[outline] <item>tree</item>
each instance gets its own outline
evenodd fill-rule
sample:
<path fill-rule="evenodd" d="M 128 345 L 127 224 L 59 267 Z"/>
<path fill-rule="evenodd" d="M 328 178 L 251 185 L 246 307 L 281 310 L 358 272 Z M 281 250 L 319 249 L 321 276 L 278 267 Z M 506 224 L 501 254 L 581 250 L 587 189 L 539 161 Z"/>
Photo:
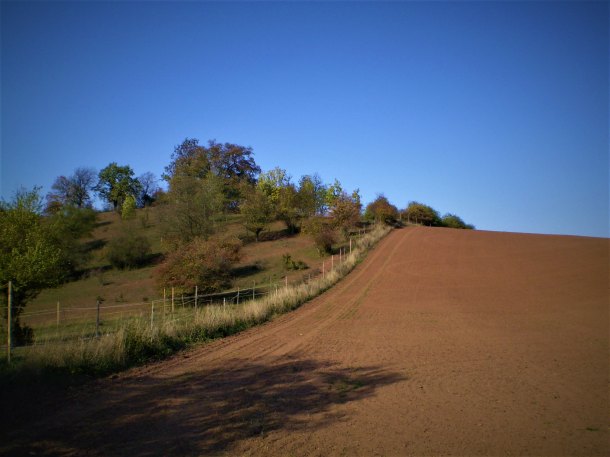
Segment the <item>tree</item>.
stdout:
<path fill-rule="evenodd" d="M 239 260 L 241 244 L 238 240 L 205 240 L 201 238 L 195 238 L 168 255 L 165 261 L 156 269 L 155 276 L 159 288 L 170 287 L 176 287 L 179 293 L 184 292 L 190 292 L 197 286 L 200 292 L 207 293 L 220 291 L 230 286 L 231 280 L 230 272 L 233 264 Z"/>
<path fill-rule="evenodd" d="M 90 193 L 94 190 L 96 182 L 96 173 L 95 169 L 83 167 L 75 169 L 74 173 L 71 178 L 73 187 L 72 202 L 76 207 L 81 208 L 87 207 L 91 205 L 91 197 Z"/>
<path fill-rule="evenodd" d="M 407 219 L 408 222 L 430 226 L 441 226 L 442 224 L 439 213 L 429 206 L 418 202 L 411 201 L 403 213 L 403 219 Z"/>
<path fill-rule="evenodd" d="M 442 218 L 442 225 L 445 227 L 460 229 L 474 229 L 474 226 L 470 224 L 466 224 L 461 218 L 456 215 L 450 213 L 446 213 Z"/>
<path fill-rule="evenodd" d="M 240 208 L 241 213 L 244 218 L 244 225 L 247 230 L 254 233 L 256 241 L 258 242 L 260 233 L 265 229 L 272 219 L 272 208 L 268 197 L 259 188 L 254 188 L 248 193 L 246 195 L 245 199 Z"/>
<path fill-rule="evenodd" d="M 172 178 L 169 188 L 160 207 L 160 220 L 164 241 L 175 247 L 180 244 L 188 242 L 197 237 L 207 238 L 214 232 L 215 224 L 223 209 L 223 188 L 221 179 L 212 174 L 202 178 L 186 175 L 177 175 Z"/>
<path fill-rule="evenodd" d="M 285 170 L 278 167 L 275 168 L 266 172 L 261 174 L 258 179 L 257 185 L 260 190 L 267 195 L 272 205 L 277 208 L 279 201 L 281 188 L 289 186 L 291 183 L 291 177 Z"/>
<path fill-rule="evenodd" d="M 298 205 L 301 212 L 301 217 L 308 218 L 317 215 L 323 215 L 326 211 L 325 197 L 327 190 L 320 177 L 316 174 L 312 175 L 306 175 L 302 176 L 299 182 L 298 195 Z"/>
<path fill-rule="evenodd" d="M 134 173 L 129 165 L 119 166 L 116 162 L 112 162 L 108 166 L 101 170 L 98 176 L 98 182 L 96 189 L 101 198 L 112 204 L 114 210 L 118 211 L 121 207 L 126 197 L 130 195 L 136 197 L 140 192 L 141 186 L 138 180 L 133 177 Z"/>
<path fill-rule="evenodd" d="M 236 210 L 241 199 L 241 184 L 254 184 L 261 170 L 254 160 L 252 148 L 229 143 L 220 144 L 213 140 L 209 141 L 207 147 L 201 146 L 198 140 L 186 138 L 181 145 L 175 147 L 171 162 L 166 168 L 163 177 L 169 182 L 174 177 L 180 175 L 186 175 L 204 179 L 209 173 L 214 175 L 222 180 L 226 208 L 232 211 Z"/>
<path fill-rule="evenodd" d="M 90 251 L 86 243 L 83 238 L 91 236 L 97 218 L 97 214 L 92 208 L 80 208 L 69 205 L 61 207 L 51 215 L 43 219 L 42 222 L 50 231 L 50 233 L 56 245 L 60 247 L 62 254 L 62 269 L 65 273 L 66 277 L 72 277 L 81 270 L 90 258 Z"/>
<path fill-rule="evenodd" d="M 276 215 L 277 219 L 285 223 L 289 233 L 294 234 L 300 230 L 300 222 L 302 218 L 299 206 L 298 194 L 296 189 L 292 183 L 279 188 L 276 210 Z"/>
<path fill-rule="evenodd" d="M 30 191 L 26 190 L 19 190 L 11 202 L 0 201 L 0 286 L 4 289 L 10 280 L 12 284 L 12 316 L 14 316 L 15 340 L 19 345 L 31 338 L 31 332 L 20 325 L 19 317 L 27 303 L 37 296 L 43 288 L 56 286 L 61 281 L 63 274 L 61 248 L 57 244 L 48 226 L 44 224 L 40 214 L 42 204 L 38 187 Z M 0 305 L 4 316 L 6 316 L 7 296 L 4 291 L 0 296 Z"/>
<path fill-rule="evenodd" d="M 140 184 L 140 191 L 137 197 L 137 207 L 143 208 L 152 204 L 156 199 L 157 194 L 161 190 L 157 183 L 159 181 L 153 172 L 146 172 L 138 177 L 137 179 Z"/>
<path fill-rule="evenodd" d="M 380 222 L 391 224 L 395 223 L 398 218 L 398 211 L 396 207 L 390 203 L 388 199 L 383 194 L 379 194 L 375 200 L 367 205 L 364 216 L 365 220 Z"/>
<path fill-rule="evenodd" d="M 332 253 L 332 246 L 337 240 L 337 235 L 335 230 L 331 224 L 324 218 L 320 217 L 311 217 L 304 225 L 303 230 L 306 234 L 310 235 L 313 239 L 319 254 L 321 256 L 326 253 Z"/>
<path fill-rule="evenodd" d="M 121 219 L 126 220 L 133 219 L 136 214 L 136 202 L 135 198 L 131 195 L 127 195 L 123 203 L 121 211 Z"/>
<path fill-rule="evenodd" d="M 335 179 L 334 183 L 326 188 L 326 192 L 325 199 L 325 203 L 328 208 L 332 208 L 335 204 L 337 200 L 345 194 L 345 193 L 339 181 Z"/>
<path fill-rule="evenodd" d="M 91 197 L 90 193 L 94 190 L 96 175 L 95 169 L 80 167 L 75 170 L 72 176 L 68 177 L 64 176 L 58 176 L 51 187 L 51 191 L 46 195 L 47 205 L 45 210 L 49 215 L 58 210 L 61 206 L 70 205 L 79 208 L 89 207 L 91 204 Z"/>
<path fill-rule="evenodd" d="M 339 196 L 334 198 L 334 202 L 331 208 L 331 213 L 335 227 L 341 230 L 344 236 L 347 237 L 349 230 L 360 222 L 361 205 L 357 194 L 350 196 L 344 192 Z"/>

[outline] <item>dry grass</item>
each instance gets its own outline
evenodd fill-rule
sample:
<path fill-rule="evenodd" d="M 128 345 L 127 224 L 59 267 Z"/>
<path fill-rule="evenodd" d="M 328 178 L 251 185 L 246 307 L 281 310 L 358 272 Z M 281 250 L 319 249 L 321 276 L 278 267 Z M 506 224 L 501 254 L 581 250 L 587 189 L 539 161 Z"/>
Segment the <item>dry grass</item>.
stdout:
<path fill-rule="evenodd" d="M 239 305 L 212 305 L 196 308 L 178 308 L 174 314 L 159 315 L 151 324 L 150 316 L 130 319 L 122 322 L 118 328 L 113 329 L 113 333 L 103 334 L 99 338 L 91 337 L 91 326 L 82 329 L 82 337 L 76 340 L 51 343 L 22 348 L 17 355 L 20 360 L 19 366 L 29 369 L 39 370 L 51 368 L 79 372 L 103 374 L 150 360 L 163 358 L 193 343 L 230 335 L 269 320 L 275 316 L 292 310 L 331 287 L 348 273 L 361 261 L 372 246 L 391 230 L 385 226 L 379 226 L 356 242 L 351 254 L 346 255 L 341 263 L 336 262 L 334 270 L 304 283 L 279 289 L 262 298 L 245 302 Z"/>

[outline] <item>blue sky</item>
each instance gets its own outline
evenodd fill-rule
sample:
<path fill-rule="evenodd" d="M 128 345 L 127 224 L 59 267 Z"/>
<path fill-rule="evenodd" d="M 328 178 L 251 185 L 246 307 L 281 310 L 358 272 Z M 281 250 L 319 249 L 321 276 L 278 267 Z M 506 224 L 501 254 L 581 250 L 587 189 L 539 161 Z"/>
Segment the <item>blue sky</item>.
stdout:
<path fill-rule="evenodd" d="M 112 161 L 131 165 L 138 175 L 149 170 L 160 176 L 175 146 L 186 137 L 232 142 L 253 147 L 256 160 L 264 170 L 280 165 L 296 179 L 302 174 L 318 172 L 327 183 L 337 177 L 348 190 L 359 188 L 366 203 L 382 192 L 400 208 L 412 200 L 424 201 L 443 213 L 453 211 L 480 229 L 510 231 L 609 236 L 609 8 L 607 2 L 387 2 L 275 3 L 169 2 L 1 2 L 1 195 L 8 199 L 19 186 L 42 185 L 46 192 L 56 177 L 82 165 L 101 169 Z"/>

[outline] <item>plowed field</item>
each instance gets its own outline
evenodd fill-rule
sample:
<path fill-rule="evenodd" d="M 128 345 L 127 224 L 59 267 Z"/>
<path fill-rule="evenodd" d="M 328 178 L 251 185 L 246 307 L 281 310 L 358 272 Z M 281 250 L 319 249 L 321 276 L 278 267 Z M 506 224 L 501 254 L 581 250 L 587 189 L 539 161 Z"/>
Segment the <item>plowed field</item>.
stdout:
<path fill-rule="evenodd" d="M 185 353 L 161 363 L 141 368 L 96 383 L 93 389 L 76 392 L 57 408 L 40 412 L 40 419 L 12 432 L 0 449 L 10 454 L 120 456 L 185 455 L 371 456 L 437 455 L 609 455 L 609 239 L 515 234 L 406 227 L 387 236 L 351 274 L 327 293 L 268 324 Z"/>

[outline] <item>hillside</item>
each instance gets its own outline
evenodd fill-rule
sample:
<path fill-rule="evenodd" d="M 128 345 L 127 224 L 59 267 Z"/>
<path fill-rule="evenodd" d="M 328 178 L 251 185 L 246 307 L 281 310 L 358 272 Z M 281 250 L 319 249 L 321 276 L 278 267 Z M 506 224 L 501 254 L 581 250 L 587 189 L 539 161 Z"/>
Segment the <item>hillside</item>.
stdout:
<path fill-rule="evenodd" d="M 54 400 L 42 411 L 39 420 L 9 434 L 0 450 L 13 454 L 42 453 L 57 455 L 594 455 L 608 455 L 608 293 L 609 239 L 532 235 L 411 227 L 392 232 L 352 273 L 332 289 L 298 309 L 263 326 L 193 350 L 172 359 L 101 381 L 94 390 L 82 390 Z"/>
<path fill-rule="evenodd" d="M 107 305 L 113 305 L 150 302 L 163 296 L 154 278 L 154 271 L 164 252 L 157 220 L 156 207 L 138 210 L 134 221 L 124 222 L 116 212 L 100 212 L 91 238 L 85 240 L 92 248 L 92 256 L 81 279 L 67 283 L 58 288 L 44 290 L 27 308 L 27 314 L 56 310 L 58 301 L 63 311 L 68 312 L 72 308 L 95 305 L 97 297 L 102 297 Z M 233 215 L 218 223 L 216 237 L 234 236 L 247 240 L 242 249 L 242 257 L 232 270 L 233 290 L 263 286 L 283 284 L 286 277 L 292 283 L 318 271 L 323 261 L 310 237 L 305 235 L 287 235 L 282 222 L 275 222 L 263 233 L 259 242 L 254 242 L 243 226 L 239 215 Z M 151 263 L 140 268 L 124 270 L 112 269 L 106 257 L 106 245 L 124 230 L 126 225 L 130 230 L 147 237 L 152 247 Z M 292 259 L 303 261 L 309 268 L 302 270 L 286 270 L 283 259 L 283 254 L 290 254 Z M 46 321 L 54 321 L 55 317 L 52 313 L 47 316 L 39 315 L 23 318 L 33 325 Z"/>

